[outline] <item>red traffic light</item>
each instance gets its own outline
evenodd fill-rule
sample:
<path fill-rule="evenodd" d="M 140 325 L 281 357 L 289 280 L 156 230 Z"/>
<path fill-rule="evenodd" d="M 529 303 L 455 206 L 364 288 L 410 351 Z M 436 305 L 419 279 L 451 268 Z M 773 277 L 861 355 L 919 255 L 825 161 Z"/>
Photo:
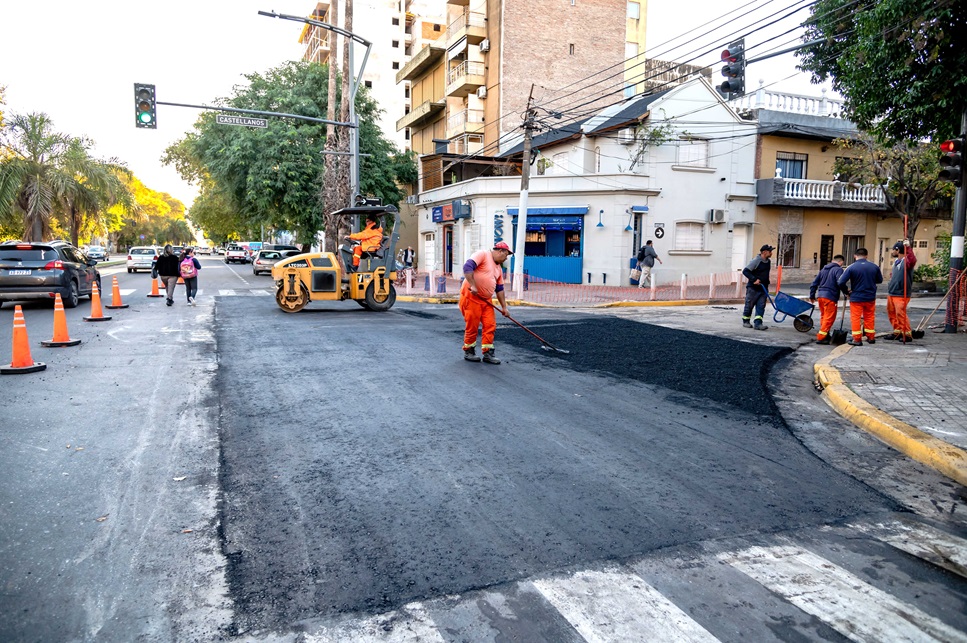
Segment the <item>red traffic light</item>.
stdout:
<path fill-rule="evenodd" d="M 734 52 L 730 49 L 726 49 L 721 52 L 721 61 L 726 62 L 733 63 L 738 61 L 738 51 Z"/>
<path fill-rule="evenodd" d="M 943 142 L 940 146 L 940 150 L 945 153 L 960 153 L 963 149 L 963 143 L 962 139 L 951 139 Z"/>

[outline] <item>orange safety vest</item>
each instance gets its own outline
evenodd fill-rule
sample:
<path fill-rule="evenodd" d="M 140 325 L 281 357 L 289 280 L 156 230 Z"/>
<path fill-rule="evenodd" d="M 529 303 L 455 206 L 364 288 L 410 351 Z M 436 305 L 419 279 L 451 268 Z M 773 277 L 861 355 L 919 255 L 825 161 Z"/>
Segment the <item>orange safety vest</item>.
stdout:
<path fill-rule="evenodd" d="M 371 222 L 367 222 L 367 228 L 361 231 L 350 235 L 350 239 L 360 241 L 360 247 L 362 252 L 370 252 L 379 249 L 382 242 L 383 233 L 381 227 L 376 227 Z"/>

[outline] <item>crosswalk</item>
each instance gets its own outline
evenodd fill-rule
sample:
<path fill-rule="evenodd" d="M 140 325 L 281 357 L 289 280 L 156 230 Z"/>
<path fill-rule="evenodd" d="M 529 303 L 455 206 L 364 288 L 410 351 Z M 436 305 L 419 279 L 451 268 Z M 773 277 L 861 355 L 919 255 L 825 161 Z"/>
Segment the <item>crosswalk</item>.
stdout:
<path fill-rule="evenodd" d="M 389 613 L 301 622 L 299 639 L 308 642 L 365 641 L 380 642 L 525 640 L 529 641 L 646 642 L 680 642 L 822 640 L 877 642 L 893 641 L 967 643 L 967 540 L 905 515 L 890 515 L 889 519 L 823 527 L 794 533 L 705 542 L 659 552 L 636 560 L 550 574 L 460 595 L 412 603 Z"/>

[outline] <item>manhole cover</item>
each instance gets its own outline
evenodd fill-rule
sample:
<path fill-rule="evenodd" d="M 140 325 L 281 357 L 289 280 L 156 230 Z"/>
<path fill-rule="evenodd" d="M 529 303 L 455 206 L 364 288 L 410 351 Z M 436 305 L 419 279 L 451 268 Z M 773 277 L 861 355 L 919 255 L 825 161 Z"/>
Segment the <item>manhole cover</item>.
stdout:
<path fill-rule="evenodd" d="M 845 383 L 874 383 L 875 381 L 871 375 L 867 371 L 857 370 L 850 371 L 848 370 L 840 370 L 840 376 Z"/>

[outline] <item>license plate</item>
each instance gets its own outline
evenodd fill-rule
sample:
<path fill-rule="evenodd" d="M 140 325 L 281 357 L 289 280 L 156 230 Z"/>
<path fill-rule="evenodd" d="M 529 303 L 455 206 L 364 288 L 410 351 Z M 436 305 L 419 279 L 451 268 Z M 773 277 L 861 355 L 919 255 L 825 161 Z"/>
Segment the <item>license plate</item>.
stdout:
<path fill-rule="evenodd" d="M 8 274 L 12 276 L 23 275 L 30 275 L 32 271 L 28 270 L 9 270 Z"/>

